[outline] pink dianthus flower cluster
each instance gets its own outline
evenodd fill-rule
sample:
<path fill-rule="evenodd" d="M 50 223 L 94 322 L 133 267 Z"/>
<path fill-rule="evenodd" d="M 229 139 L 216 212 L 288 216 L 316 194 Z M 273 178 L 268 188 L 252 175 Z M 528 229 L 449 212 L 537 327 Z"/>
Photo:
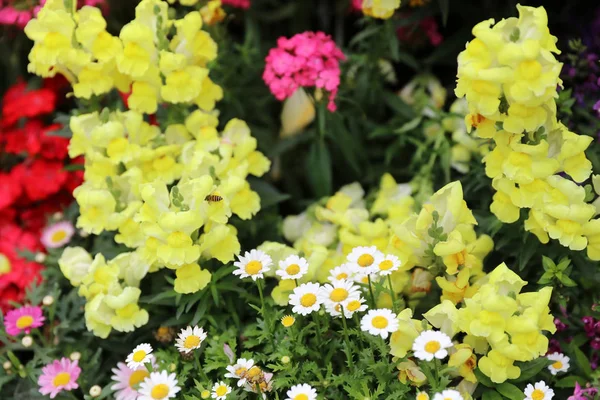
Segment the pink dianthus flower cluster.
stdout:
<path fill-rule="evenodd" d="M 222 5 L 227 5 L 238 8 L 244 9 L 248 9 L 250 6 L 250 0 L 221 0 Z"/>
<path fill-rule="evenodd" d="M 283 100 L 289 97 L 300 87 L 316 87 L 329 92 L 329 98 L 328 109 L 332 112 L 336 110 L 335 100 L 340 82 L 340 72 L 339 61 L 344 60 L 345 56 L 328 34 L 321 32 L 304 32 L 289 38 L 279 37 L 276 48 L 271 49 L 266 59 L 266 65 L 263 78 L 273 94 L 279 100 Z"/>
<path fill-rule="evenodd" d="M 32 18 L 35 17 L 47 0 L 39 0 L 37 6 L 34 1 L 30 7 L 26 7 L 29 3 L 17 5 L 14 0 L 0 0 L 0 25 L 13 25 L 21 29 L 23 29 Z M 97 6 L 104 9 L 106 5 L 104 0 L 78 0 L 78 7 L 81 7 L 85 5 L 92 6 Z"/>

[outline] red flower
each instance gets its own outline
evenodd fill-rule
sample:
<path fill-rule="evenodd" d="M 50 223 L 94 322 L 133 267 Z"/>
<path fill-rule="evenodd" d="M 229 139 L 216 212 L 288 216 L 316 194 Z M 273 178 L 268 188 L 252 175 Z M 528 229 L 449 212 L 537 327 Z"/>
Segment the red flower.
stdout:
<path fill-rule="evenodd" d="M 68 138 L 56 136 L 52 136 L 52 132 L 62 128 L 61 124 L 52 124 L 42 129 L 40 133 L 40 137 L 41 149 L 40 153 L 44 158 L 48 159 L 63 160 L 67 157 L 69 140 Z"/>
<path fill-rule="evenodd" d="M 56 102 L 56 94 L 50 89 L 27 90 L 27 84 L 24 82 L 19 82 L 8 89 L 4 96 L 2 110 L 3 117 L 2 122 L 2 126 L 12 126 L 21 118 L 30 118 L 51 113 L 55 110 Z"/>
<path fill-rule="evenodd" d="M 68 172 L 63 169 L 63 163 L 58 161 L 49 161 L 41 159 L 34 159 L 31 163 L 25 164 L 20 164 L 14 167 L 12 171 L 22 186 L 25 193 L 30 200 L 35 201 L 44 199 L 49 196 L 58 192 L 68 179 Z"/>
<path fill-rule="evenodd" d="M 22 192 L 22 188 L 17 179 L 15 179 L 13 171 L 6 174 L 0 172 L 0 210 L 4 209 L 8 207 L 14 203 L 18 199 Z"/>

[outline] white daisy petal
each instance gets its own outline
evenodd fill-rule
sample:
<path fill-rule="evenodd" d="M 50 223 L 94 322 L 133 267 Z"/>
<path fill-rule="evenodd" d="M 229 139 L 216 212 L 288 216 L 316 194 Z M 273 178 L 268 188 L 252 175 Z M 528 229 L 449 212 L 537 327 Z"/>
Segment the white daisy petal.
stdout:
<path fill-rule="evenodd" d="M 548 367 L 548 368 L 552 375 L 556 375 L 561 372 L 567 372 L 570 366 L 570 358 L 564 354 L 555 352 L 557 353 L 548 354 L 547 358 L 555 362 Z"/>
<path fill-rule="evenodd" d="M 158 372 L 153 372 L 140 384 L 138 400 L 154 400 L 158 399 L 165 400 L 176 397 L 176 394 L 182 389 L 177 385 L 178 383 L 175 373 L 168 374 L 165 370 Z"/>
<path fill-rule="evenodd" d="M 151 345 L 146 343 L 142 343 L 134 348 L 130 354 L 126 357 L 126 363 L 129 368 L 134 370 L 141 366 L 152 361 L 152 356 L 151 354 L 153 350 Z"/>
<path fill-rule="evenodd" d="M 200 348 L 207 335 L 203 329 L 196 326 L 192 328 L 188 326 L 187 328 L 181 330 L 176 341 L 175 345 L 179 352 L 184 353 L 188 353 L 196 349 Z"/>
<path fill-rule="evenodd" d="M 540 381 L 534 385 L 528 384 L 524 391 L 525 396 L 526 396 L 525 400 L 551 400 L 554 396 L 554 390 L 548 387 L 544 381 Z"/>
<path fill-rule="evenodd" d="M 226 399 L 227 395 L 232 392 L 232 388 L 222 381 L 214 384 L 211 395 L 212 398 L 218 400 L 222 400 Z"/>
<path fill-rule="evenodd" d="M 295 288 L 289 297 L 289 304 L 293 306 L 292 311 L 297 314 L 306 315 L 319 310 L 322 303 L 319 297 L 320 284 L 316 283 L 304 283 Z"/>
<path fill-rule="evenodd" d="M 227 372 L 224 376 L 228 378 L 238 379 L 237 386 L 240 387 L 246 383 L 246 379 L 244 377 L 246 372 L 251 369 L 254 365 L 254 360 L 250 359 L 239 358 L 234 365 L 226 366 Z"/>
<path fill-rule="evenodd" d="M 242 256 L 238 255 L 238 261 L 234 262 L 234 266 L 239 268 L 233 271 L 233 275 L 238 275 L 242 278 L 251 277 L 254 281 L 264 278 L 264 273 L 269 271 L 272 263 L 271 257 L 262 251 L 254 249 L 249 252 L 247 252 Z"/>
<path fill-rule="evenodd" d="M 305 258 L 294 255 L 289 255 L 286 259 L 279 262 L 279 268 L 276 272 L 277 275 L 281 277 L 281 279 L 299 279 L 303 277 L 308 271 L 309 264 Z"/>
<path fill-rule="evenodd" d="M 451 338 L 442 332 L 430 330 L 422 332 L 415 340 L 412 347 L 415 357 L 421 360 L 431 361 L 435 358 L 442 359 L 448 355 L 447 349 L 453 346 Z"/>
<path fill-rule="evenodd" d="M 433 400 L 464 400 L 464 399 L 458 391 L 450 389 L 448 389 L 441 392 L 442 393 L 437 393 L 434 395 Z"/>
<path fill-rule="evenodd" d="M 355 272 L 370 274 L 377 272 L 377 265 L 384 256 L 375 246 L 366 247 L 362 246 L 355 247 L 347 257 L 347 259 L 352 266 Z"/>
<path fill-rule="evenodd" d="M 398 330 L 399 325 L 396 314 L 388 309 L 376 309 L 374 310 L 369 310 L 367 314 L 361 319 L 361 330 L 369 333 L 373 335 L 378 335 L 385 339 L 387 338 L 389 334 Z"/>
<path fill-rule="evenodd" d="M 307 384 L 298 384 L 300 385 L 295 385 L 290 388 L 286 393 L 287 397 L 285 400 L 296 400 L 300 399 L 305 400 L 317 400 L 317 394 L 316 389 Z"/>
<path fill-rule="evenodd" d="M 349 303 L 356 300 L 359 300 L 361 296 L 360 288 L 350 281 L 340 280 L 321 286 L 319 293 L 319 299 L 325 306 L 326 311 L 332 316 L 342 316 L 342 308 L 346 310 Z M 345 312 L 346 319 L 350 317 L 349 312 L 347 316 Z"/>
<path fill-rule="evenodd" d="M 399 258 L 393 255 L 386 255 L 379 259 L 376 265 L 377 272 L 382 276 L 386 276 L 391 274 L 399 269 L 401 264 Z"/>

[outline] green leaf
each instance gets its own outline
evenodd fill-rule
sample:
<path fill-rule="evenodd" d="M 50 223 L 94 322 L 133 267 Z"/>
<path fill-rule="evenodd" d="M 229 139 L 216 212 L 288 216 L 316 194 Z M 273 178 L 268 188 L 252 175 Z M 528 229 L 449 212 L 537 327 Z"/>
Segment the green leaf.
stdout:
<path fill-rule="evenodd" d="M 249 177 L 248 180 L 252 189 L 257 192 L 261 199 L 261 209 L 265 209 L 272 206 L 285 201 L 292 197 L 288 194 L 282 193 L 274 186 L 264 180 Z"/>
<path fill-rule="evenodd" d="M 450 4 L 450 0 L 439 0 L 440 10 L 442 17 L 442 23 L 444 27 L 447 25 L 448 16 L 449 14 Z"/>
<path fill-rule="evenodd" d="M 484 375 L 478 368 L 474 370 L 474 374 L 476 375 L 477 379 L 478 382 L 485 386 L 492 388 L 498 385 L 491 381 L 491 379 L 485 375 Z"/>
<path fill-rule="evenodd" d="M 570 278 L 570 277 L 565 274 L 562 274 L 561 272 L 561 277 L 559 278 L 560 282 L 569 287 L 576 287 L 577 285 L 577 283 Z"/>
<path fill-rule="evenodd" d="M 399 128 L 394 130 L 394 132 L 399 134 L 404 133 L 410 131 L 414 129 L 421 123 L 422 119 L 423 118 L 419 116 L 409 121 L 404 124 Z"/>
<path fill-rule="evenodd" d="M 517 378 L 510 381 L 512 382 L 523 382 L 531 380 L 535 376 L 541 371 L 553 362 L 545 357 L 541 357 L 534 360 L 526 362 L 516 363 L 514 364 L 521 369 L 521 375 Z"/>
<path fill-rule="evenodd" d="M 592 374 L 592 369 L 588 357 L 577 347 L 572 344 L 569 347 L 571 351 L 575 356 L 576 361 L 581 370 L 585 375 L 588 379 Z"/>
<path fill-rule="evenodd" d="M 493 390 L 490 390 L 483 393 L 482 400 L 503 400 L 502 396 L 497 392 Z"/>
<path fill-rule="evenodd" d="M 545 271 L 553 271 L 556 269 L 556 265 L 553 260 L 545 256 L 542 256 L 542 265 Z"/>
<path fill-rule="evenodd" d="M 523 391 L 516 386 L 510 383 L 505 382 L 497 386 L 496 389 L 498 392 L 508 399 L 513 400 L 522 400 L 524 396 Z"/>
<path fill-rule="evenodd" d="M 578 383 L 582 386 L 585 386 L 587 380 L 585 378 L 578 376 L 569 376 L 559 380 L 554 386 L 556 387 L 563 388 L 571 388 L 575 387 L 575 384 Z"/>
<path fill-rule="evenodd" d="M 313 189 L 313 191 L 317 197 L 324 197 L 330 195 L 332 190 L 332 181 L 331 160 L 329 151 L 325 143 L 324 139 L 321 138 L 312 144 L 306 162 L 306 169 L 309 182 Z"/>

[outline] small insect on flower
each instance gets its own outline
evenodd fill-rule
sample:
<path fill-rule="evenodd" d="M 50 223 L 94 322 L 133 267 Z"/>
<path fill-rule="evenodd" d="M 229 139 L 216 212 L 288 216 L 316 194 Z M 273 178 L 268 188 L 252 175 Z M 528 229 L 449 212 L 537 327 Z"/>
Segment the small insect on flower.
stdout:
<path fill-rule="evenodd" d="M 368 332 L 373 335 L 378 335 L 385 339 L 387 338 L 389 334 L 398 330 L 399 325 L 396 314 L 388 309 L 374 309 L 376 310 L 371 310 L 361 319 L 361 330 Z"/>
<path fill-rule="evenodd" d="M 139 394 L 138 400 L 152 400 L 159 399 L 164 400 L 176 397 L 176 394 L 182 389 L 177 385 L 178 383 L 175 373 L 168 374 L 165 370 L 159 372 L 152 372 L 140 385 Z"/>
<path fill-rule="evenodd" d="M 228 372 L 224 376 L 228 378 L 233 378 L 238 380 L 237 386 L 239 387 L 243 386 L 246 382 L 246 378 L 243 377 L 247 371 L 254 366 L 254 360 L 250 359 L 239 358 L 234 365 L 227 366 L 226 368 Z"/>
<path fill-rule="evenodd" d="M 567 372 L 570 366 L 569 361 L 570 363 L 570 358 L 561 353 L 557 353 L 548 354 L 547 358 L 555 362 L 547 367 L 552 375 L 556 375 L 560 372 Z"/>
<path fill-rule="evenodd" d="M 226 399 L 227 395 L 232 392 L 232 388 L 222 381 L 214 384 L 212 388 L 212 398 L 218 400 L 222 400 Z"/>
<path fill-rule="evenodd" d="M 276 272 L 277 275 L 281 277 L 281 279 L 299 279 L 303 277 L 308 271 L 309 264 L 305 258 L 294 255 L 289 255 L 286 259 L 279 262 L 279 268 Z"/>
<path fill-rule="evenodd" d="M 192 327 L 194 328 L 188 326 L 187 328 L 181 330 L 176 341 L 176 346 L 180 353 L 188 353 L 192 351 L 201 347 L 203 341 L 206 339 L 207 335 L 203 329 L 196 326 Z"/>
<path fill-rule="evenodd" d="M 286 400 L 316 400 L 317 396 L 317 392 L 314 388 L 307 384 L 301 384 L 292 386 L 286 393 L 287 397 Z"/>
<path fill-rule="evenodd" d="M 223 200 L 223 197 L 216 193 L 214 193 L 207 195 L 205 198 L 206 201 L 210 203 L 213 202 L 219 202 Z"/>
<path fill-rule="evenodd" d="M 321 286 L 317 283 L 305 283 L 293 289 L 293 291 L 289 297 L 289 304 L 293 305 L 292 312 L 303 315 L 307 315 L 313 312 L 318 311 L 322 303 L 319 298 L 318 294 Z"/>
<path fill-rule="evenodd" d="M 528 384 L 524 391 L 525 396 L 526 396 L 525 400 L 551 400 L 554 396 L 554 390 L 548 387 L 544 381 L 540 381 L 534 385 Z"/>
<path fill-rule="evenodd" d="M 433 398 L 433 400 L 464 400 L 464 399 L 458 391 L 449 389 L 440 393 L 436 393 Z M 428 396 L 427 399 L 429 398 Z"/>
<path fill-rule="evenodd" d="M 281 318 L 281 323 L 284 327 L 288 328 L 295 324 L 295 320 L 296 321 L 294 316 L 290 315 L 287 315 Z"/>
<path fill-rule="evenodd" d="M 151 345 L 146 343 L 142 343 L 134 348 L 132 352 L 127 356 L 126 361 L 128 367 L 134 370 L 139 367 L 143 366 L 147 363 L 152 361 L 152 354 L 153 349 Z"/>
<path fill-rule="evenodd" d="M 233 275 L 240 275 L 240 278 L 250 277 L 255 281 L 264 277 L 263 273 L 269 271 L 272 260 L 270 256 L 259 250 L 254 249 L 244 254 L 244 256 L 238 255 L 238 261 L 234 262 L 234 264 L 238 269 L 233 271 Z"/>
<path fill-rule="evenodd" d="M 415 357 L 421 360 L 431 361 L 433 358 L 442 359 L 448 355 L 448 351 L 445 349 L 452 347 L 452 339 L 442 332 L 436 331 L 428 330 L 423 332 L 417 337 L 413 343 L 412 349 L 414 352 Z"/>

